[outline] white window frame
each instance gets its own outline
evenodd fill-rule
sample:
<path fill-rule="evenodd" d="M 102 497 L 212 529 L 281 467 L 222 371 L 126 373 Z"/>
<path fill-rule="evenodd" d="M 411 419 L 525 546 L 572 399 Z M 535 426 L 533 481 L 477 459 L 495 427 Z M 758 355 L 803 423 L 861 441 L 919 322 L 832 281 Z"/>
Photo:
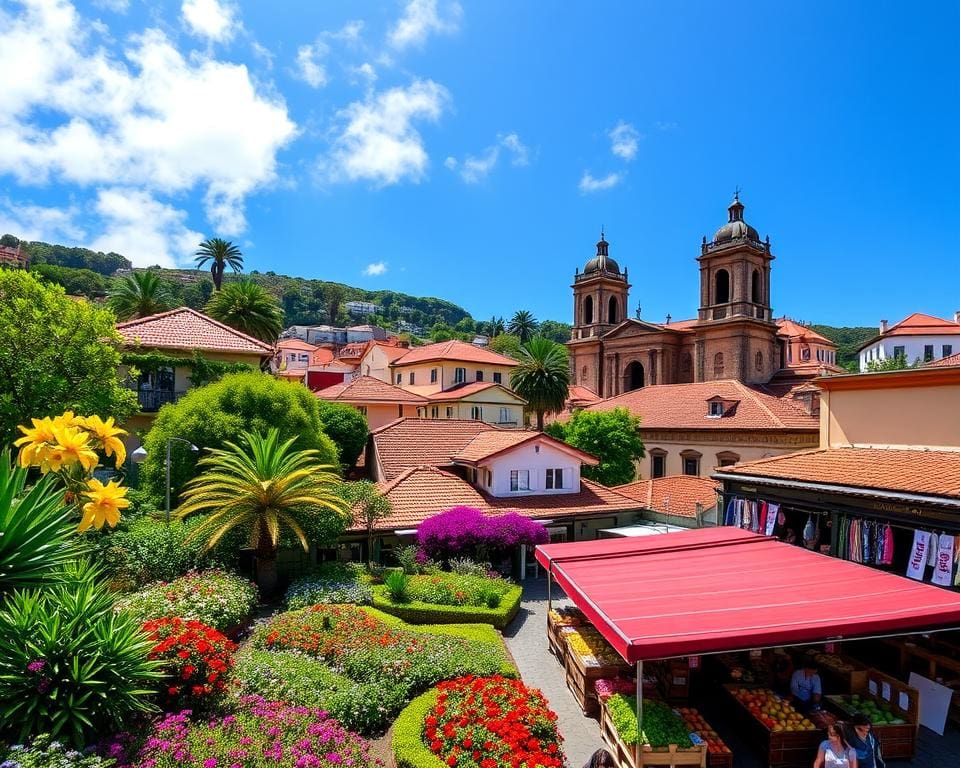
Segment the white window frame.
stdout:
<path fill-rule="evenodd" d="M 723 402 L 715 401 L 711 401 L 709 405 L 708 417 L 713 418 L 721 418 L 724 414 L 724 406 Z"/>
<path fill-rule="evenodd" d="M 503 424 L 506 423 L 511 423 L 513 420 L 511 416 L 511 412 L 509 407 L 502 406 L 504 407 L 500 407 L 499 423 Z"/>
<path fill-rule="evenodd" d="M 565 488 L 564 481 L 565 472 L 564 468 L 546 468 L 545 483 L 545 490 L 562 490 Z M 559 476 L 559 484 L 557 484 L 557 479 Z"/>
<path fill-rule="evenodd" d="M 454 374 L 454 384 L 463 383 L 466 381 L 466 368 L 462 367 L 456 367 Z"/>
<path fill-rule="evenodd" d="M 521 492 L 528 492 L 530 489 L 529 470 L 510 470 L 510 491 L 514 493 Z"/>
<path fill-rule="evenodd" d="M 471 420 L 483 421 L 483 411 L 482 406 L 476 405 L 471 406 Z"/>

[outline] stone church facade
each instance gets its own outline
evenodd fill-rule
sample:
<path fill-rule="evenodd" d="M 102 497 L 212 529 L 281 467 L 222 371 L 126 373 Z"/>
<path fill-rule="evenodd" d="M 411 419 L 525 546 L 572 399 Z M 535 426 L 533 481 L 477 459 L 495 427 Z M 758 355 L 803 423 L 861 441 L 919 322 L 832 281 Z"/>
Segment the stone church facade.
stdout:
<path fill-rule="evenodd" d="M 660 324 L 628 317 L 629 276 L 609 254 L 609 245 L 601 234 L 596 256 L 576 273 L 573 285 L 574 315 L 572 338 L 568 343 L 573 384 L 584 386 L 607 398 L 645 386 L 733 379 L 748 384 L 766 384 L 784 365 L 784 343 L 772 314 L 770 291 L 771 251 L 769 236 L 762 242 L 756 230 L 743 219 L 744 206 L 737 195 L 728 208 L 728 220 L 709 241 L 704 236 L 697 261 L 700 273 L 700 296 L 698 318 Z"/>

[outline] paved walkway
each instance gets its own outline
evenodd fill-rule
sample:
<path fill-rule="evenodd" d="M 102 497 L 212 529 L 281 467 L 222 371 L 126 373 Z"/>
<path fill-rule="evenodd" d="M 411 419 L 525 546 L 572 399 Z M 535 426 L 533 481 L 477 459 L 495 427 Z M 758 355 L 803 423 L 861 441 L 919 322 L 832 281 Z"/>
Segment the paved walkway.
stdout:
<path fill-rule="evenodd" d="M 603 746 L 597 721 L 584 715 L 566 685 L 562 668 L 548 649 L 546 634 L 546 579 L 524 581 L 524 596 L 520 612 L 503 635 L 525 683 L 542 691 L 558 716 L 558 723 L 570 767 L 577 768 L 585 763 L 594 750 Z M 925 728 L 920 728 L 916 758 L 913 762 L 887 761 L 888 768 L 944 768 L 960 765 L 960 730 L 949 724 L 946 733 L 942 737 Z M 763 768 L 765 763 L 724 719 L 720 702 L 705 701 L 696 703 L 710 722 L 735 753 L 734 768 Z M 553 585 L 554 603 L 569 604 L 561 590 Z"/>

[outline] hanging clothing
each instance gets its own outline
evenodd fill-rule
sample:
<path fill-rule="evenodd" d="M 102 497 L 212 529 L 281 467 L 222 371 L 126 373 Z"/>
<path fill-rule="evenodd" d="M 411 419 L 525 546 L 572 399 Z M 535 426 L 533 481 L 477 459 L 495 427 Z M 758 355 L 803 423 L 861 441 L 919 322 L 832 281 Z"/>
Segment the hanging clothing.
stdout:
<path fill-rule="evenodd" d="M 759 533 L 766 533 L 767 522 L 768 504 L 764 500 L 759 503 Z"/>
<path fill-rule="evenodd" d="M 938 536 L 934 533 L 929 533 L 930 539 L 928 549 L 928 555 L 927 566 L 935 567 L 937 561 L 938 541 Z"/>
<path fill-rule="evenodd" d="M 730 498 L 727 504 L 724 519 L 724 526 L 733 526 L 735 519 L 735 508 L 737 499 L 733 498 Z"/>
<path fill-rule="evenodd" d="M 937 556 L 932 579 L 933 583 L 943 586 L 952 586 L 954 551 L 954 536 L 941 535 L 938 540 Z"/>
<path fill-rule="evenodd" d="M 765 532 L 767 536 L 773 536 L 776 528 L 780 508 L 780 504 L 770 503 L 767 506 L 767 510 L 766 527 Z"/>
<path fill-rule="evenodd" d="M 888 524 L 884 525 L 883 538 L 883 555 L 881 561 L 881 565 L 892 565 L 894 556 L 894 539 L 892 527 Z"/>
<path fill-rule="evenodd" d="M 929 555 L 930 533 L 915 529 L 913 543 L 908 563 L 906 575 L 911 578 L 922 581 L 923 579 Z"/>

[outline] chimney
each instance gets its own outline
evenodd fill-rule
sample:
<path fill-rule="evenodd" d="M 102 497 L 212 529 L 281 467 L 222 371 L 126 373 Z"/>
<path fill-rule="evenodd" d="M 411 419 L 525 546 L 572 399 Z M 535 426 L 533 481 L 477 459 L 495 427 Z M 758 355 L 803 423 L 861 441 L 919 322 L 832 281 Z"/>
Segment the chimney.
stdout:
<path fill-rule="evenodd" d="M 883 318 L 880 322 L 879 327 L 880 333 L 886 333 L 888 329 L 888 321 L 884 319 Z"/>
<path fill-rule="evenodd" d="M 954 321 L 956 324 L 960 324 L 960 310 L 954 312 Z"/>

